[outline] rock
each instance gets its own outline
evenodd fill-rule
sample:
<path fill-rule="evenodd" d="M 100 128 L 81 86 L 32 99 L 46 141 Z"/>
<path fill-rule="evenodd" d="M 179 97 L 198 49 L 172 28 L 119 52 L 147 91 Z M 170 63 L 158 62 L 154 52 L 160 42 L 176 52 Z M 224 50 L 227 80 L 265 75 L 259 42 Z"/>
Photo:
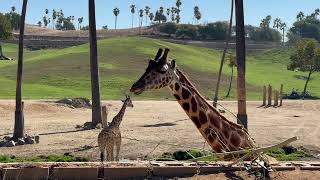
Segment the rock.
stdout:
<path fill-rule="evenodd" d="M 40 136 L 36 135 L 34 138 L 36 143 L 38 144 L 40 139 Z"/>
<path fill-rule="evenodd" d="M 35 144 L 35 140 L 34 137 L 30 136 L 28 136 L 24 139 L 26 144 Z"/>
<path fill-rule="evenodd" d="M 5 136 L 3 139 L 6 141 L 9 141 L 13 138 L 9 136 Z"/>
<path fill-rule="evenodd" d="M 25 143 L 24 139 L 20 138 L 19 138 L 16 143 L 18 145 L 24 145 Z"/>
<path fill-rule="evenodd" d="M 76 125 L 76 127 L 74 128 L 79 129 L 83 127 L 80 125 Z"/>
<path fill-rule="evenodd" d="M 72 105 L 73 100 L 72 99 L 64 98 L 55 102 L 58 103 L 65 104 Z"/>
<path fill-rule="evenodd" d="M 102 124 L 100 123 L 99 122 L 96 126 L 96 129 L 101 129 L 102 128 Z"/>
<path fill-rule="evenodd" d="M 14 141 L 12 140 L 10 141 L 9 141 L 4 145 L 7 147 L 14 147 L 16 145 Z"/>
<path fill-rule="evenodd" d="M 4 145 L 8 142 L 6 141 L 0 141 L 0 147 L 4 147 Z"/>

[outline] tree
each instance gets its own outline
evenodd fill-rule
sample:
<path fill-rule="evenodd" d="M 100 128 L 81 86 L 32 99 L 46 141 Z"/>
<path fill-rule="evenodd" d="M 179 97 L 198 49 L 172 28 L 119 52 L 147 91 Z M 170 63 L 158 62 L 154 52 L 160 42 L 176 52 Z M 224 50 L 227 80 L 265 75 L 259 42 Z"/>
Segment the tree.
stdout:
<path fill-rule="evenodd" d="M 177 0 L 176 3 L 176 7 L 178 8 L 175 9 L 176 17 L 175 19 L 178 24 L 179 24 L 181 16 L 180 18 L 180 7 L 182 4 L 181 0 Z"/>
<path fill-rule="evenodd" d="M 15 12 L 16 10 L 15 6 L 12 6 L 11 8 L 11 12 Z"/>
<path fill-rule="evenodd" d="M 52 12 L 52 24 L 53 30 L 55 26 L 55 22 L 57 18 L 57 13 L 55 9 L 53 9 Z"/>
<path fill-rule="evenodd" d="M 83 22 L 83 17 L 79 17 L 81 18 L 78 18 L 78 29 L 81 30 L 81 26 Z"/>
<path fill-rule="evenodd" d="M 43 16 L 43 22 L 45 27 L 47 27 L 48 23 L 47 17 L 45 16 Z"/>
<path fill-rule="evenodd" d="M 101 27 L 103 28 L 101 29 L 108 30 L 108 26 L 106 25 Z"/>
<path fill-rule="evenodd" d="M 180 8 L 180 7 L 182 4 L 181 0 L 177 0 L 176 2 L 176 6 L 179 10 Z"/>
<path fill-rule="evenodd" d="M 21 18 L 20 14 L 16 13 L 18 12 L 12 11 L 10 13 L 6 13 L 5 15 L 10 22 L 11 24 L 12 29 L 15 30 L 19 30 L 20 26 L 20 20 Z"/>
<path fill-rule="evenodd" d="M 115 29 L 117 29 L 117 18 L 120 12 L 119 7 L 118 9 L 117 7 L 113 9 L 113 13 L 115 17 Z"/>
<path fill-rule="evenodd" d="M 236 67 L 237 66 L 236 61 L 236 56 L 235 56 L 231 54 L 230 54 L 228 58 L 228 65 L 231 69 L 231 74 L 230 78 L 228 91 L 226 95 L 226 98 L 229 97 L 231 91 L 233 78 L 234 71 L 234 67 Z"/>
<path fill-rule="evenodd" d="M 166 10 L 167 19 L 170 19 L 170 14 L 171 10 L 172 9 L 168 8 Z"/>
<path fill-rule="evenodd" d="M 10 20 L 6 16 L 1 13 L 0 14 L 0 39 L 10 39 L 8 38 L 12 37 L 12 28 Z"/>
<path fill-rule="evenodd" d="M 201 14 L 200 10 L 198 6 L 195 6 L 194 9 L 194 18 L 198 21 L 196 22 L 198 25 L 198 22 L 201 18 Z"/>
<path fill-rule="evenodd" d="M 288 70 L 296 70 L 304 72 L 308 72 L 308 76 L 305 83 L 303 93 L 303 100 L 305 96 L 308 84 L 310 80 L 311 75 L 315 72 L 320 72 L 320 48 L 317 47 L 318 43 L 314 40 L 308 40 L 304 39 L 304 40 L 299 41 L 296 46 L 295 52 L 291 55 L 290 60 L 291 60 L 288 66 Z"/>
<path fill-rule="evenodd" d="M 162 7 L 159 8 L 159 13 L 162 14 L 164 13 L 164 8 Z"/>
<path fill-rule="evenodd" d="M 273 29 L 274 28 L 276 28 L 278 31 L 280 27 L 282 22 L 279 18 L 276 18 L 274 21 Z"/>
<path fill-rule="evenodd" d="M 143 15 L 144 11 L 145 10 L 141 9 L 139 11 L 139 25 L 140 29 L 142 27 Z"/>
<path fill-rule="evenodd" d="M 146 20 L 146 27 L 147 25 L 147 21 L 150 11 L 151 8 L 148 6 L 146 6 L 144 10 L 145 10 Z"/>
<path fill-rule="evenodd" d="M 39 21 L 37 23 L 39 27 L 42 27 L 42 23 L 43 22 Z"/>
<path fill-rule="evenodd" d="M 272 17 L 269 15 L 267 16 L 265 17 L 267 18 L 262 19 L 260 25 L 261 28 L 270 28 L 270 25 Z"/>
<path fill-rule="evenodd" d="M 300 11 L 297 15 L 297 17 L 296 15 L 297 21 L 302 21 L 303 20 L 305 16 L 303 12 Z"/>
<path fill-rule="evenodd" d="M 17 140 L 18 139 L 23 137 L 24 135 L 24 118 L 22 100 L 22 80 L 23 60 L 23 55 L 24 35 L 25 19 L 27 8 L 27 0 L 23 0 L 23 3 L 20 23 L 19 41 L 18 60 L 17 74 L 16 93 L 16 102 L 15 119 L 14 130 L 13 139 Z"/>
<path fill-rule="evenodd" d="M 90 62 L 91 82 L 92 103 L 92 127 L 96 127 L 97 123 L 102 123 L 101 105 L 100 94 L 99 73 L 97 47 L 96 22 L 95 15 L 95 1 L 93 0 L 88 0 L 89 2 L 89 29 L 90 49 Z"/>
<path fill-rule="evenodd" d="M 284 22 L 280 24 L 280 30 L 282 30 L 282 36 L 283 38 L 282 37 L 283 41 L 283 46 L 285 46 L 285 30 L 287 26 L 286 27 L 286 22 L 285 24 Z"/>
<path fill-rule="evenodd" d="M 158 12 L 157 10 L 154 18 L 154 21 L 158 21 L 159 24 L 163 22 L 167 22 L 165 21 L 167 20 L 165 15 L 164 15 L 162 11 L 162 14 L 160 10 L 162 9 L 159 9 Z"/>
<path fill-rule="evenodd" d="M 153 21 L 154 18 L 154 14 L 151 12 L 149 15 L 149 20 L 152 21 Z"/>
<path fill-rule="evenodd" d="M 136 7 L 133 3 L 131 6 L 130 4 L 130 9 L 132 16 L 132 27 L 133 29 L 134 17 Z"/>
<path fill-rule="evenodd" d="M 171 7 L 171 20 L 172 22 L 175 21 L 175 16 L 176 8 L 175 7 Z"/>

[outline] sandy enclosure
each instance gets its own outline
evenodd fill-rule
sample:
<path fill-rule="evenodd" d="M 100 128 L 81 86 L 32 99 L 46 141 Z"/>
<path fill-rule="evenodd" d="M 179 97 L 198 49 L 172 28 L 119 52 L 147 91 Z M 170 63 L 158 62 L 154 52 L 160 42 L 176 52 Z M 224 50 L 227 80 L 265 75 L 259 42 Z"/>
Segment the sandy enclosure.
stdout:
<path fill-rule="evenodd" d="M 169 152 L 181 149 L 201 148 L 208 148 L 199 132 L 183 111 L 177 102 L 173 101 L 134 101 L 134 108 L 128 108 L 125 115 L 121 128 L 123 139 L 121 153 L 121 157 L 133 159 L 146 156 L 153 157 L 159 156 L 164 152 Z M 77 131 L 75 125 L 81 125 L 91 119 L 91 109 L 73 109 L 58 105 L 52 102 L 40 101 L 32 101 L 25 101 L 25 122 L 26 134 L 40 134 L 40 144 L 20 146 L 10 148 L 0 148 L 0 154 L 9 154 L 21 156 L 48 154 L 62 154 L 66 152 L 71 152 L 77 155 L 86 156 L 94 160 L 98 159 L 97 137 L 100 130 L 95 130 Z M 296 135 L 300 138 L 294 145 L 301 146 L 314 150 L 320 150 L 320 101 L 285 101 L 283 107 L 279 108 L 259 108 L 260 102 L 248 102 L 249 132 L 259 146 L 274 144 Z M 14 111 L 15 104 L 13 100 L 0 100 L 0 137 L 13 133 Z M 105 101 L 102 103 L 108 105 L 109 111 L 108 121 L 112 120 L 113 116 L 118 112 L 122 104 L 120 101 Z M 236 112 L 238 104 L 234 101 L 227 101 L 220 104 L 232 112 Z M 229 113 L 224 113 L 228 118 L 235 122 L 235 118 Z"/>

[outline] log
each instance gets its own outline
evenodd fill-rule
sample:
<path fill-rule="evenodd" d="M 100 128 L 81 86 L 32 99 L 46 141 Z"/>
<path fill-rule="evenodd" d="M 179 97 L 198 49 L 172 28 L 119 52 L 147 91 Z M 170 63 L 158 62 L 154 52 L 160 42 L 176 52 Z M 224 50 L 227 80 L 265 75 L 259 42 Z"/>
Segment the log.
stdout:
<path fill-rule="evenodd" d="M 278 105 L 278 101 L 279 93 L 276 89 L 274 92 L 274 107 L 277 107 Z"/>
<path fill-rule="evenodd" d="M 279 94 L 280 101 L 280 105 L 278 106 L 282 106 L 283 96 L 283 84 L 281 84 L 280 91 L 280 96 Z"/>
<path fill-rule="evenodd" d="M 267 106 L 270 107 L 272 104 L 272 87 L 269 83 L 268 88 L 268 102 Z"/>
<path fill-rule="evenodd" d="M 105 106 L 103 106 L 101 107 L 102 119 L 102 126 L 103 128 L 108 126 L 107 118 L 108 116 L 108 112 L 106 104 Z"/>
<path fill-rule="evenodd" d="M 263 102 L 262 106 L 265 106 L 266 104 L 266 95 L 267 93 L 266 86 L 263 86 Z"/>

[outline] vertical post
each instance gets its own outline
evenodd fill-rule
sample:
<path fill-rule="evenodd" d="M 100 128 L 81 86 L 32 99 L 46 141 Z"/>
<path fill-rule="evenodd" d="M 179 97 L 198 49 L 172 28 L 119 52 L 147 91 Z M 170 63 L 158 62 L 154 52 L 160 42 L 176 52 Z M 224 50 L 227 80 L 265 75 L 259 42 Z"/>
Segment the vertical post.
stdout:
<path fill-rule="evenodd" d="M 277 107 L 278 105 L 278 100 L 279 92 L 276 90 L 274 90 L 274 107 Z"/>
<path fill-rule="evenodd" d="M 0 42 L 0 58 L 4 57 L 3 56 L 2 44 Z"/>
<path fill-rule="evenodd" d="M 237 67 L 237 73 L 238 77 L 237 82 L 238 106 L 238 115 L 237 113 L 238 122 L 236 123 L 242 124 L 247 130 L 247 124 L 246 101 L 246 89 L 245 82 L 246 84 L 245 77 L 245 65 L 246 55 L 245 38 L 244 21 L 244 17 L 243 0 L 235 0 L 236 20 L 236 45 Z"/>
<path fill-rule="evenodd" d="M 23 0 L 22 13 L 21 12 L 20 28 L 19 41 L 18 60 L 17 76 L 16 89 L 16 100 L 15 119 L 14 128 L 13 139 L 23 138 L 24 134 L 24 117 L 22 107 L 23 106 L 22 101 L 22 80 L 23 60 L 23 56 L 24 34 L 25 20 L 27 5 L 27 0 Z"/>
<path fill-rule="evenodd" d="M 266 91 L 266 86 L 263 86 L 263 102 L 262 106 L 265 106 L 266 104 L 266 97 L 267 91 L 266 93 L 267 89 Z"/>
<path fill-rule="evenodd" d="M 216 87 L 215 94 L 213 100 L 213 106 L 215 107 L 217 106 L 218 96 L 220 84 L 221 76 L 224 63 L 225 56 L 228 49 L 230 39 L 232 28 L 233 13 L 234 1 L 235 0 L 231 0 L 231 14 L 230 16 L 229 27 L 226 42 L 222 56 L 220 63 L 220 66 L 218 76 Z"/>
<path fill-rule="evenodd" d="M 108 126 L 107 117 L 108 117 L 108 113 L 107 106 L 102 106 L 102 127 L 104 128 Z"/>
<path fill-rule="evenodd" d="M 95 12 L 95 1 L 93 0 L 88 0 L 89 2 L 89 27 L 90 47 L 90 61 L 91 81 L 92 101 L 92 127 L 95 127 L 97 124 L 102 122 L 101 111 L 100 89 L 99 80 L 99 73 L 97 47 L 96 25 Z"/>
<path fill-rule="evenodd" d="M 280 101 L 280 105 L 278 106 L 282 106 L 283 96 L 283 84 L 281 84 L 280 91 L 280 96 L 279 94 Z"/>
<path fill-rule="evenodd" d="M 269 83 L 268 88 L 268 102 L 267 106 L 270 107 L 272 104 L 272 87 Z"/>

